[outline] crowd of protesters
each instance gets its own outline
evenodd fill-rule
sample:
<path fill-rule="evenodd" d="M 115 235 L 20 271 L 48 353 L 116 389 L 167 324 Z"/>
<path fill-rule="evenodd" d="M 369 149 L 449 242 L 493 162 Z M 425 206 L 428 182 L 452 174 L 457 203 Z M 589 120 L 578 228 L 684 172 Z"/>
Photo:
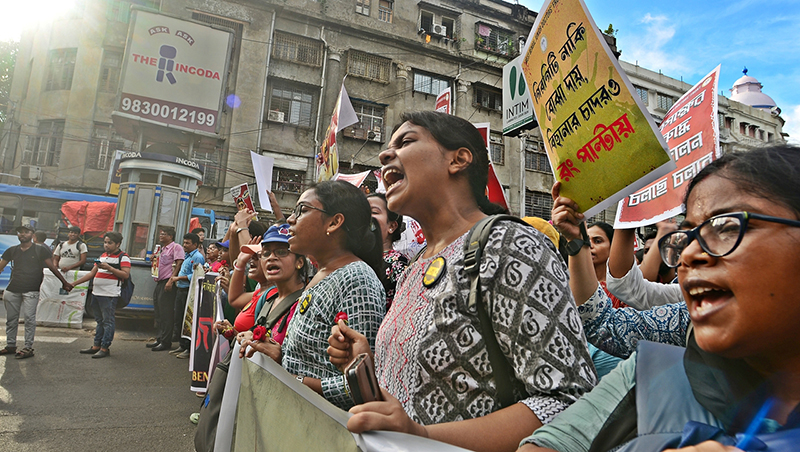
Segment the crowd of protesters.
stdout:
<path fill-rule="evenodd" d="M 172 350 L 180 359 L 191 345 L 180 338 L 188 283 L 199 266 L 220 274 L 226 317 L 213 326 L 222 337 L 241 346 L 239 356 L 228 355 L 223 362 L 262 353 L 337 407 L 352 412 L 346 427 L 351 431 L 388 430 L 421 436 L 477 451 L 666 451 L 794 450 L 800 442 L 800 339 L 800 293 L 792 276 L 800 264 L 800 148 L 780 144 L 726 155 L 703 168 L 688 186 L 681 218 L 658 223 L 637 256 L 635 230 L 615 230 L 605 222 L 586 225 L 579 205 L 560 194 L 560 183 L 554 184 L 552 221 L 500 219 L 490 230 L 475 274 L 469 273 L 470 230 L 488 216 L 505 212 L 487 199 L 488 155 L 482 136 L 467 120 L 436 112 L 405 113 L 380 157 L 385 194 L 369 197 L 348 182 L 324 181 L 304 191 L 287 219 L 270 193 L 276 221 L 271 225 L 254 219 L 255 211 L 239 210 L 224 240 L 200 249 L 199 230 L 184 234 L 181 248 L 172 228 L 162 228 L 153 260 L 154 298 L 159 335 L 147 345 L 154 351 Z M 33 230 L 18 228 L 20 245 L 3 253 L 0 270 L 10 261 L 36 271 L 15 273 L 6 295 L 8 343 L 0 354 L 33 352 L 26 320 L 25 349 L 16 351 L 16 324 L 43 266 L 70 271 L 86 256 L 71 234 L 55 262 L 32 243 Z M 382 400 L 355 405 L 343 371 L 362 353 L 373 357 Z M 120 250 L 120 234 L 107 233 L 104 242 L 105 253 L 81 283 L 93 277 L 96 288 L 127 277 L 130 265 Z M 118 291 L 95 290 L 97 329 L 93 346 L 80 352 L 107 357 L 115 325 L 107 307 Z M 419 222 L 428 245 L 416 256 L 405 256 L 394 247 L 404 226 L 404 215 Z M 201 411 L 198 438 L 214 428 L 218 413 Z M 224 373 L 213 375 L 205 401 L 219 399 Z M 61 277 L 65 290 L 73 286 Z"/>

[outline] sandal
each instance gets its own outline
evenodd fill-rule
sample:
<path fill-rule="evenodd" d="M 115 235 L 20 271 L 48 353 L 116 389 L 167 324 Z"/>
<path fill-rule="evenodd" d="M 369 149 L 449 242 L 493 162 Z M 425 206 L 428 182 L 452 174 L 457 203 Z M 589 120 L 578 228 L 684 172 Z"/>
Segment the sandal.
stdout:
<path fill-rule="evenodd" d="M 0 349 L 0 355 L 15 354 L 17 349 L 16 347 L 11 347 L 7 346 L 2 349 Z"/>
<path fill-rule="evenodd" d="M 34 350 L 30 348 L 24 348 L 20 351 L 16 352 L 15 358 L 18 359 L 23 359 L 31 357 L 35 356 L 34 355 Z"/>

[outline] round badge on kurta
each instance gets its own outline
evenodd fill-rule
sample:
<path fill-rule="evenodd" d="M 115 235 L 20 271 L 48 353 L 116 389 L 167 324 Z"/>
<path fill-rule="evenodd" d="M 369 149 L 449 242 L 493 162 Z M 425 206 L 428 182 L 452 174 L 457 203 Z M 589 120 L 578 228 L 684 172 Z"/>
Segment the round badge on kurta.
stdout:
<path fill-rule="evenodd" d="M 423 285 L 427 288 L 432 286 L 436 284 L 440 279 L 444 272 L 446 265 L 446 260 L 442 257 L 438 257 L 431 262 L 426 269 L 424 274 L 423 281 Z"/>

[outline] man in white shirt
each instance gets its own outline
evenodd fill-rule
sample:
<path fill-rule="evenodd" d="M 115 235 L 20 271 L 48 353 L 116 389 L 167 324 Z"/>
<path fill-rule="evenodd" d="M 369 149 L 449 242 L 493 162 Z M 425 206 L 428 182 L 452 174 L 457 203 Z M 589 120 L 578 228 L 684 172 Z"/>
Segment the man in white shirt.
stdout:
<path fill-rule="evenodd" d="M 71 226 L 69 230 L 67 242 L 61 242 L 55 249 L 53 253 L 53 260 L 55 265 L 64 273 L 68 272 L 75 269 L 80 269 L 86 262 L 88 250 L 86 244 L 79 240 L 81 229 L 76 226 Z"/>

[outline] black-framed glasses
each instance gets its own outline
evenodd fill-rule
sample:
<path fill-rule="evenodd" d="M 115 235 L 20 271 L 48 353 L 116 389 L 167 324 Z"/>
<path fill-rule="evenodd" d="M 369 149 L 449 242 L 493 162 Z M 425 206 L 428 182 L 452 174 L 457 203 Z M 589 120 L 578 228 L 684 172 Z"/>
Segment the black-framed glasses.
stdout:
<path fill-rule="evenodd" d="M 293 210 L 291 215 L 295 215 L 295 219 L 299 219 L 303 213 L 304 213 L 309 209 L 317 210 L 323 213 L 328 214 L 328 212 L 323 209 L 310 205 L 300 203 L 302 204 L 297 204 Z"/>
<path fill-rule="evenodd" d="M 800 228 L 800 221 L 752 213 L 743 211 L 718 215 L 705 221 L 693 229 L 674 231 L 662 237 L 658 244 L 661 257 L 667 266 L 674 268 L 679 265 L 682 252 L 696 239 L 704 252 L 715 257 L 723 257 L 732 253 L 740 244 L 748 226 L 748 222 L 753 219 L 783 224 Z"/>
<path fill-rule="evenodd" d="M 288 256 L 290 252 L 289 248 L 278 248 L 273 250 L 267 249 L 263 249 L 259 255 L 261 259 L 268 259 L 273 253 L 276 257 L 280 258 Z"/>

